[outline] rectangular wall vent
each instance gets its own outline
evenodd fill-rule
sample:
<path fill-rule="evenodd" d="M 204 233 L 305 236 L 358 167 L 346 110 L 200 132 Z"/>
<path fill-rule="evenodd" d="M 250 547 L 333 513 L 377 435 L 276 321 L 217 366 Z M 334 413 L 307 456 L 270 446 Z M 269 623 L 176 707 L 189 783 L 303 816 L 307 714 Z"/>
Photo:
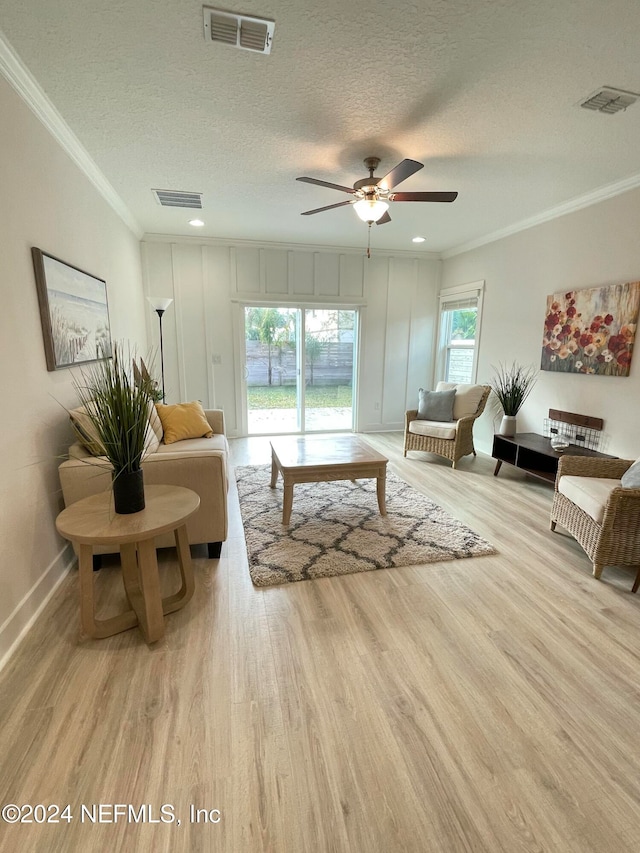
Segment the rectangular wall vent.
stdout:
<path fill-rule="evenodd" d="M 639 94 L 609 87 L 602 87 L 579 104 L 583 108 L 601 112 L 607 114 L 613 114 L 625 110 L 637 100 L 640 96 Z"/>
<path fill-rule="evenodd" d="M 158 203 L 163 206 L 196 209 L 202 209 L 202 193 L 187 192 L 164 190 L 154 189 L 152 191 Z"/>
<path fill-rule="evenodd" d="M 238 48 L 270 55 L 275 25 L 274 21 L 236 14 L 204 6 L 203 13 L 205 39 L 209 42 L 216 42 L 230 45 Z"/>

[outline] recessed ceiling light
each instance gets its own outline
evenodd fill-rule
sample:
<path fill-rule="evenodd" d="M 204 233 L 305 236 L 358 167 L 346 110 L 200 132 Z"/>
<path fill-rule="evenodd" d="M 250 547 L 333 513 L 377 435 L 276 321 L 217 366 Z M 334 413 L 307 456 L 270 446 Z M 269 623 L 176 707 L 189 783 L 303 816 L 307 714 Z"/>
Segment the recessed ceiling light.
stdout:
<path fill-rule="evenodd" d="M 205 224 L 202 220 L 198 219 L 191 219 L 193 220 L 189 220 L 189 224 L 194 227 L 203 227 Z"/>
<path fill-rule="evenodd" d="M 417 236 L 413 238 L 412 237 L 412 242 L 416 243 L 420 243 L 425 242 L 426 238 L 421 236 Z"/>

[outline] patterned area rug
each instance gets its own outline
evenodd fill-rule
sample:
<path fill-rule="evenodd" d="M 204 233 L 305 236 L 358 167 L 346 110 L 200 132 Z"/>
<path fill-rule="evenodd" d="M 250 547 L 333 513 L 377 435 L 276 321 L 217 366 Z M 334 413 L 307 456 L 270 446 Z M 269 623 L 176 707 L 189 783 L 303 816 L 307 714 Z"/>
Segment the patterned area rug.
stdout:
<path fill-rule="evenodd" d="M 276 489 L 269 488 L 271 465 L 236 467 L 236 476 L 252 581 L 257 586 L 268 586 L 294 581 L 388 568 L 458 559 L 497 553 L 493 546 L 423 495 L 391 473 L 387 474 L 386 501 L 387 517 L 379 516 L 375 480 L 344 481 L 295 485 L 290 526 L 282 526 L 283 481 L 279 477 Z"/>

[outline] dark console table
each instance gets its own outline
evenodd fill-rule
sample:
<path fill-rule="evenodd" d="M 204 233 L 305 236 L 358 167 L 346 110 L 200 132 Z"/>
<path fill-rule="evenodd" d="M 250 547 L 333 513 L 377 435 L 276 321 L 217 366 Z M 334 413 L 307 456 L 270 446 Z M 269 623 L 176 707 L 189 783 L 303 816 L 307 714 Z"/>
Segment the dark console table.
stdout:
<path fill-rule="evenodd" d="M 504 461 L 534 476 L 551 483 L 555 482 L 559 458 L 564 455 L 568 455 L 607 458 L 617 458 L 573 444 L 563 451 L 556 451 L 551 447 L 549 438 L 533 433 L 519 433 L 514 436 L 494 435 L 492 455 L 497 461 L 494 473 L 496 477 Z"/>

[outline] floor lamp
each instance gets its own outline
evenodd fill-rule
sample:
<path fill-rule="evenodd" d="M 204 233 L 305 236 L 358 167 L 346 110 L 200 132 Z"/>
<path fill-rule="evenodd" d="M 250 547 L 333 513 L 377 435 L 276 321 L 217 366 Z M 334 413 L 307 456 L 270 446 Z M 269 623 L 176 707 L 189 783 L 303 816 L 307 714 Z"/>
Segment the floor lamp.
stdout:
<path fill-rule="evenodd" d="M 161 364 L 162 388 L 162 402 L 165 403 L 165 388 L 164 369 L 163 346 L 162 318 L 164 313 L 173 301 L 173 298 L 153 297 L 149 296 L 147 299 L 157 314 L 159 319 L 160 344 Z"/>

